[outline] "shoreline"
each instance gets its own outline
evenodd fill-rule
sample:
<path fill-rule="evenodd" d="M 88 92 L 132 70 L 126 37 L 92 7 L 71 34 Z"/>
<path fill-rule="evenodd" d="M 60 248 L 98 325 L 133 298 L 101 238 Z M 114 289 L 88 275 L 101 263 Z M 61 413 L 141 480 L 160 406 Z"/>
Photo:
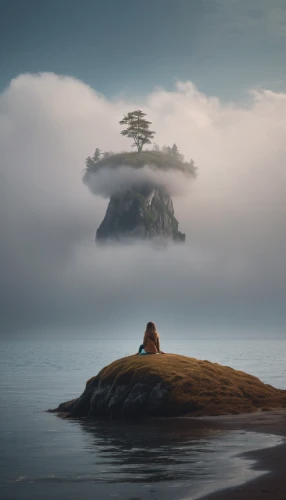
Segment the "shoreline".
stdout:
<path fill-rule="evenodd" d="M 203 422 L 222 430 L 243 430 L 280 436 L 285 439 L 282 444 L 270 448 L 244 453 L 240 456 L 256 461 L 252 468 L 257 471 L 266 472 L 260 476 L 244 483 L 239 486 L 223 489 L 207 495 L 202 496 L 197 500 L 286 500 L 286 410 L 283 409 L 251 414 L 245 414 L 233 416 L 205 417 L 198 418 Z"/>
<path fill-rule="evenodd" d="M 195 417 L 188 415 L 173 418 L 165 420 L 172 420 L 192 423 L 192 427 L 206 427 L 223 431 L 236 431 L 241 430 L 260 433 L 261 434 L 275 435 L 284 439 L 283 443 L 269 448 L 266 443 L 265 448 L 246 452 L 236 455 L 244 459 L 250 460 L 255 463 L 249 467 L 249 470 L 258 471 L 262 474 L 244 482 L 237 486 L 228 486 L 200 496 L 196 497 L 197 500 L 286 500 L 286 409 L 278 409 L 267 411 L 260 411 L 253 413 L 234 415 L 227 415 L 204 417 Z M 187 499 L 186 491 L 183 497 Z M 63 418 L 63 414 L 56 415 Z M 154 419 L 158 422 L 159 419 Z"/>

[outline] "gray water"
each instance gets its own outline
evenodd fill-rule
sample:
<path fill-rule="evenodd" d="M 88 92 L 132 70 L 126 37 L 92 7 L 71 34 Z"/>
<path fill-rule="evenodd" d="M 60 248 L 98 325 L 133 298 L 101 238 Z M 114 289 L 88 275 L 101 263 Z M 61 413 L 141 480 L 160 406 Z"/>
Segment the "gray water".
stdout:
<path fill-rule="evenodd" d="M 198 421 L 195 426 L 185 421 L 176 422 L 166 420 L 149 423 L 132 425 L 121 423 L 64 421 L 52 414 L 44 413 L 46 409 L 55 407 L 61 402 L 80 395 L 87 380 L 104 366 L 115 359 L 136 352 L 138 345 L 133 341 L 76 339 L 28 340 L 13 339 L 1 341 L 0 370 L 1 383 L 0 468 L 0 485 L 3 499 L 7 500 L 90 499 L 98 498 L 103 500 L 111 498 L 126 499 L 195 499 L 214 490 L 238 484 L 253 478 L 259 473 L 252 469 L 252 462 L 238 455 L 246 451 L 274 446 L 282 442 L 279 437 L 243 431 L 232 432 L 215 430 Z M 286 340 L 218 340 L 179 339 L 175 342 L 164 338 L 164 351 L 175 352 L 228 365 L 259 377 L 262 381 L 282 389 L 286 389 Z"/>

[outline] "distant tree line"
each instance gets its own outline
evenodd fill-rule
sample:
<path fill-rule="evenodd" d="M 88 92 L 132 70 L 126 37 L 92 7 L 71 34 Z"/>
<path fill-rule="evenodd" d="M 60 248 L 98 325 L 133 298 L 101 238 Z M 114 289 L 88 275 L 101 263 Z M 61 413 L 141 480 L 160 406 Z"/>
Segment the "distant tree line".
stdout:
<path fill-rule="evenodd" d="M 93 156 L 92 157 L 88 156 L 85 161 L 87 171 L 88 170 L 89 170 L 99 161 L 103 159 L 105 159 L 114 154 L 112 151 L 106 152 L 100 152 L 102 151 L 98 148 L 96 148 Z"/>
<path fill-rule="evenodd" d="M 174 159 L 179 163 L 184 164 L 187 166 L 191 167 L 191 168 L 194 172 L 195 176 L 197 172 L 197 167 L 196 167 L 193 159 L 190 160 L 190 162 L 185 161 L 185 158 L 183 154 L 181 154 L 176 144 L 174 143 L 172 147 L 167 146 L 163 146 L 161 150 L 160 151 L 160 147 L 156 144 L 153 145 L 153 151 L 157 151 L 169 156 Z"/>

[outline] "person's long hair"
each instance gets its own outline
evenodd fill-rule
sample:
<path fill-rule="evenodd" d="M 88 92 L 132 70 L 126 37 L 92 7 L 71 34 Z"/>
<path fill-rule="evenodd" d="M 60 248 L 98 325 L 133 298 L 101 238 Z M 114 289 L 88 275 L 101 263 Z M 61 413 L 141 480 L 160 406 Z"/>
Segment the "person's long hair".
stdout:
<path fill-rule="evenodd" d="M 154 322 L 148 322 L 146 328 L 144 335 L 144 338 L 147 337 L 151 339 L 155 342 L 157 338 L 159 335 L 157 331 L 157 330 L 156 326 Z"/>

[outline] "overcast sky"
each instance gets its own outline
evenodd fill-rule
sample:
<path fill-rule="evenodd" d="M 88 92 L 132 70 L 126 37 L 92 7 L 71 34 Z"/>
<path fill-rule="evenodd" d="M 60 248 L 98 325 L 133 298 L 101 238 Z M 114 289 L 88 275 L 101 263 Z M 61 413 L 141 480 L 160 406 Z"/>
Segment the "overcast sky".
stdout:
<path fill-rule="evenodd" d="M 285 262 L 286 94 L 267 90 L 252 91 L 245 102 L 227 103 L 215 96 L 209 97 L 189 81 L 179 83 L 171 90 L 155 89 L 143 98 L 108 98 L 78 79 L 44 73 L 40 75 L 27 74 L 16 77 L 0 97 L 0 148 L 1 152 L 0 209 L 0 251 L 1 335 L 92 336 L 140 335 L 147 320 L 154 320 L 164 335 L 254 335 L 285 336 L 286 270 Z M 179 246 L 170 245 L 164 249 L 141 243 L 100 249 L 94 243 L 95 232 L 104 215 L 108 200 L 104 196 L 93 196 L 81 180 L 84 160 L 96 148 L 113 151 L 131 148 L 129 140 L 121 136 L 118 122 L 126 112 L 140 107 L 146 112 L 156 133 L 156 142 L 161 146 L 175 142 L 187 159 L 193 158 L 200 169 L 198 179 L 182 190 L 180 177 L 172 182 L 178 183 L 174 204 L 181 231 L 187 234 L 187 244 Z"/>

